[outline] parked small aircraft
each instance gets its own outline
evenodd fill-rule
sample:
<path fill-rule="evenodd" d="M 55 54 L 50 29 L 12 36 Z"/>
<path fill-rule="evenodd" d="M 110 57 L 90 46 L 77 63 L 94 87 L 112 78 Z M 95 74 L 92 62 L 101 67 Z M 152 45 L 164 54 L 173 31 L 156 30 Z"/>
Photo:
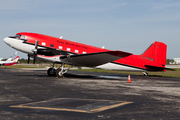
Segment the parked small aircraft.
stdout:
<path fill-rule="evenodd" d="M 10 66 L 18 63 L 19 56 L 18 56 L 13 60 L 12 61 L 12 57 L 9 58 L 5 61 L 0 61 L 0 66 Z"/>
<path fill-rule="evenodd" d="M 70 65 L 91 67 L 103 69 L 114 70 L 122 70 L 135 71 L 139 71 L 147 75 L 146 71 L 165 71 L 167 45 L 161 42 L 157 42 L 157 41 L 150 45 L 150 46 L 143 54 L 139 55 L 134 55 L 131 53 L 120 51 L 113 51 L 88 45 L 75 42 L 63 39 L 61 38 L 63 37 L 58 38 L 40 34 L 36 33 L 25 32 L 21 32 L 12 37 L 8 37 L 4 38 L 5 43 L 11 47 L 15 49 L 28 54 L 28 63 L 31 56 L 32 57 L 34 58 L 34 64 L 36 59 L 37 58 L 41 60 L 49 61 L 53 63 L 53 67 L 49 68 L 47 72 L 49 76 L 57 75 L 58 76 L 63 76 L 63 74 L 67 72 L 71 67 L 66 70 L 64 68 L 64 64 L 68 64 Z M 54 68 L 54 64 L 61 64 L 61 66 L 57 69 Z"/>

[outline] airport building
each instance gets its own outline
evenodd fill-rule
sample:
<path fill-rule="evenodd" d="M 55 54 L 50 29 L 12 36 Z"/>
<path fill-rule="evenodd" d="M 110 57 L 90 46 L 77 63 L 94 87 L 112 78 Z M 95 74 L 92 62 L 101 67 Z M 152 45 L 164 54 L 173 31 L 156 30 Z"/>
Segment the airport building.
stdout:
<path fill-rule="evenodd" d="M 174 58 L 174 64 L 180 64 L 180 58 Z"/>

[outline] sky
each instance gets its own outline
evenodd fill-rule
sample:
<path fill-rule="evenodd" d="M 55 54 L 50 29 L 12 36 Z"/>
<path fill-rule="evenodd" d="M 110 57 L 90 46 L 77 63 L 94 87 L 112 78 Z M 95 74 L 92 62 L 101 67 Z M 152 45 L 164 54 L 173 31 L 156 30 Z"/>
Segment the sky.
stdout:
<path fill-rule="evenodd" d="M 11 56 L 15 57 L 15 50 L 10 47 L 6 45 L 3 39 L 8 36 L 13 36 L 19 32 L 30 32 L 39 33 L 52 36 L 57 37 L 63 36 L 63 39 L 71 40 L 82 43 L 99 47 L 105 46 L 106 49 L 114 50 L 118 50 L 128 52 L 135 54 L 140 54 L 144 52 L 153 42 L 157 41 L 164 42 L 167 46 L 167 58 L 170 59 L 176 58 L 180 58 L 180 1 L 178 0 L 1 0 L 0 9 L 0 49 L 1 47 L 0 57 L 7 58 Z M 26 54 L 18 51 L 17 54 L 22 58 L 27 58 Z"/>

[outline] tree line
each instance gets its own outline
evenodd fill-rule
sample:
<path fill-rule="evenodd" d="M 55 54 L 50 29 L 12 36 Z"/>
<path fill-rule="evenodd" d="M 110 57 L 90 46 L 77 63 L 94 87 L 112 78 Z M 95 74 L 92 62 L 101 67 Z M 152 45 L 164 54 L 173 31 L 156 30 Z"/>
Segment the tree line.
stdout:
<path fill-rule="evenodd" d="M 18 60 L 18 63 L 24 63 L 24 64 L 28 63 L 28 59 L 27 59 L 22 58 Z M 40 64 L 44 63 L 48 64 L 52 62 L 40 61 L 41 60 L 36 60 L 36 64 Z M 166 64 L 170 64 L 175 62 L 174 61 L 173 59 L 166 59 Z M 32 64 L 33 64 L 33 60 L 31 58 L 29 63 Z M 8 59 L 6 59 L 1 60 L 4 61 Z"/>

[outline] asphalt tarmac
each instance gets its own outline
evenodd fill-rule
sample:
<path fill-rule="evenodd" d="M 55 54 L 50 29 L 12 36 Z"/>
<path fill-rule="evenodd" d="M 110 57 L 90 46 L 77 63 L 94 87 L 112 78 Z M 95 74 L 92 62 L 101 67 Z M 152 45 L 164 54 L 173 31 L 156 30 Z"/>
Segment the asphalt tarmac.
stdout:
<path fill-rule="evenodd" d="M 65 76 L 65 78 L 48 77 L 45 70 L 36 70 L 14 69 L 9 69 L 5 68 L 0 70 L 0 120 L 97 120 L 105 119 L 114 120 L 180 120 L 180 78 L 151 77 L 131 75 L 131 83 L 127 83 L 128 75 L 124 74 L 106 73 L 81 72 L 77 71 L 69 71 Z"/>

